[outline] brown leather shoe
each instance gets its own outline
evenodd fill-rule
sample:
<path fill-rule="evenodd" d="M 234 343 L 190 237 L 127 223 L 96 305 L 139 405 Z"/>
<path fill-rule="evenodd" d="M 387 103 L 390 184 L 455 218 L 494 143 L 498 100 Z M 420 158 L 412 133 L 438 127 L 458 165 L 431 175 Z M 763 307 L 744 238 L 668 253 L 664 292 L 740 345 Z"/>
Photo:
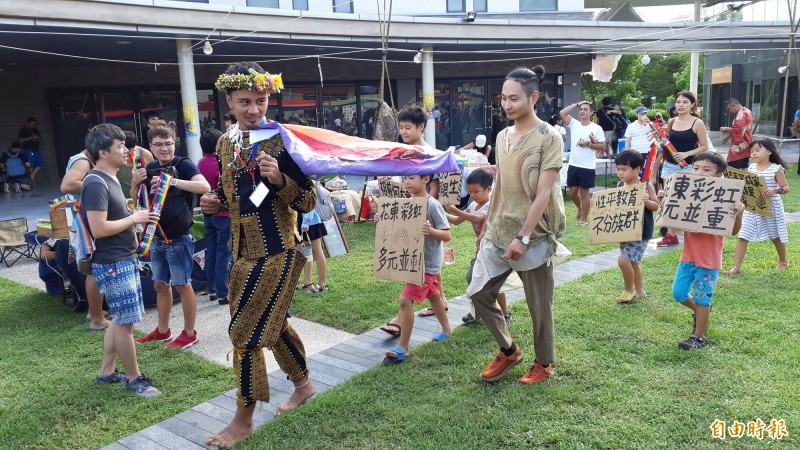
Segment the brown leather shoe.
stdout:
<path fill-rule="evenodd" d="M 519 345 L 515 345 L 515 352 L 510 356 L 506 356 L 502 351 L 498 352 L 494 360 L 482 370 L 480 377 L 485 381 L 493 382 L 503 378 L 508 371 L 522 362 L 523 356 L 520 350 Z"/>
<path fill-rule="evenodd" d="M 552 373 L 553 369 L 552 364 L 546 367 L 542 366 L 540 363 L 536 362 L 534 364 L 524 376 L 517 381 L 524 384 L 537 384 L 543 382 L 549 378 Z"/>

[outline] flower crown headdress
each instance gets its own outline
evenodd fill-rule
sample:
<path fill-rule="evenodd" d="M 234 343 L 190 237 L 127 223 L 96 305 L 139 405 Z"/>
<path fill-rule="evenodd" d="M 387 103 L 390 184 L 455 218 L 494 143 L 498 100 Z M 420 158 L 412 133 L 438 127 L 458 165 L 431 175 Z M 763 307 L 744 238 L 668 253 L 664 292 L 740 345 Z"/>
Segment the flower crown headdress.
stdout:
<path fill-rule="evenodd" d="M 262 74 L 250 67 L 249 74 L 224 74 L 220 75 L 215 83 L 215 87 L 222 92 L 228 93 L 235 90 L 242 89 L 246 89 L 261 93 L 273 94 L 278 93 L 284 88 L 283 84 L 281 74 L 270 74 L 268 71 Z"/>

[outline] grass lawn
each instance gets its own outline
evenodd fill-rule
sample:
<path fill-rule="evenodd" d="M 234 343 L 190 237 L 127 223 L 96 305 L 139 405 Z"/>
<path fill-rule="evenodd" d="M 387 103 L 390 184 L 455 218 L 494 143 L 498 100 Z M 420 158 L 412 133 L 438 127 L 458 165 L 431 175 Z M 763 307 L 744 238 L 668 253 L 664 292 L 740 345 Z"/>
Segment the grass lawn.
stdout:
<path fill-rule="evenodd" d="M 529 315 L 524 303 L 515 304 L 511 334 L 522 344 L 526 365 L 512 370 L 506 379 L 492 385 L 480 382 L 477 375 L 498 349 L 487 330 L 481 324 L 459 327 L 450 340 L 417 348 L 405 364 L 366 371 L 300 409 L 265 425 L 240 447 L 247 449 L 278 447 L 289 441 L 296 448 L 660 448 L 693 449 L 718 447 L 709 427 L 716 418 L 727 422 L 784 419 L 790 435 L 779 443 L 794 447 L 800 422 L 800 361 L 800 314 L 797 307 L 798 264 L 781 273 L 772 269 L 777 261 L 772 243 L 751 244 L 741 277 L 722 277 L 717 290 L 709 335 L 711 345 L 703 350 L 689 352 L 677 349 L 677 344 L 692 332 L 690 312 L 671 299 L 671 284 L 680 252 L 674 251 L 646 260 L 644 267 L 645 285 L 652 297 L 623 307 L 614 302 L 621 288 L 621 277 L 616 269 L 593 274 L 556 288 L 554 310 L 558 361 L 554 378 L 539 386 L 522 386 L 515 382 L 533 361 Z M 747 436 L 725 440 L 736 448 L 764 446 L 768 443 Z M 727 239 L 724 268 L 731 266 L 735 239 Z M 790 225 L 791 241 L 800 241 L 800 224 Z"/>
<path fill-rule="evenodd" d="M 377 279 L 372 276 L 375 225 L 371 222 L 342 224 L 351 251 L 349 255 L 328 259 L 328 282 L 331 290 L 321 295 L 314 295 L 303 292 L 296 294 L 291 309 L 292 315 L 358 334 L 380 325 L 392 318 L 398 311 L 398 299 L 403 283 Z M 443 281 L 447 297 L 462 295 L 468 288 L 464 276 L 475 253 L 475 235 L 470 225 L 466 222 L 451 228 L 452 237 L 451 244 L 455 253 L 455 264 L 443 266 Z M 577 209 L 571 201 L 566 205 L 567 227 L 565 235 L 560 241 L 573 252 L 572 258 L 578 258 L 615 248 L 618 244 L 588 245 L 586 227 L 578 227 L 575 216 Z"/>
<path fill-rule="evenodd" d="M 146 399 L 128 393 L 122 385 L 96 386 L 91 383 L 99 370 L 103 333 L 87 333 L 81 315 L 62 305 L 59 299 L 43 292 L 0 278 L 0 371 L 0 449 L 99 448 L 186 410 L 235 386 L 235 377 L 231 370 L 188 352 L 155 345 L 138 346 L 139 363 L 142 370 L 163 393 L 158 398 Z"/>
<path fill-rule="evenodd" d="M 329 284 L 332 290 L 322 295 L 297 294 L 291 309 L 292 313 L 302 318 L 358 334 L 383 324 L 398 312 L 397 299 L 402 288 L 402 283 L 375 279 L 372 274 L 374 239 L 374 224 L 370 222 L 356 224 L 344 224 L 344 231 L 351 250 L 351 254 L 330 259 L 328 263 Z M 452 245 L 455 251 L 456 263 L 443 267 L 443 281 L 446 295 L 452 297 L 463 294 L 467 287 L 464 275 L 475 252 L 474 247 L 475 235 L 468 223 L 452 227 Z M 567 194 L 564 201 L 566 209 L 567 226 L 565 235 L 559 240 L 573 252 L 571 260 L 617 248 L 617 244 L 588 245 L 587 228 L 577 226 L 576 214 L 577 210 Z M 800 178 L 792 164 L 787 171 L 788 182 L 798 190 L 783 198 L 786 211 L 800 211 Z"/>

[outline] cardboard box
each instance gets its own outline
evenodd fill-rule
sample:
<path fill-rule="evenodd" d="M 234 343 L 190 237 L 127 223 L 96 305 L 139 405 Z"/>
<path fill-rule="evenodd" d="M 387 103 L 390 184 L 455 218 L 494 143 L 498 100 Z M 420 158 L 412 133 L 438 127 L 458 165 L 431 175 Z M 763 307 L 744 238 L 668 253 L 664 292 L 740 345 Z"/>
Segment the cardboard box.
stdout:
<path fill-rule="evenodd" d="M 51 238 L 69 238 L 69 228 L 52 228 L 52 224 L 48 223 L 41 223 L 37 225 L 37 234 L 44 237 Z"/>
<path fill-rule="evenodd" d="M 60 209 L 50 210 L 49 212 L 51 228 L 56 229 L 62 229 L 70 227 L 67 221 L 66 210 L 62 208 L 58 208 Z"/>

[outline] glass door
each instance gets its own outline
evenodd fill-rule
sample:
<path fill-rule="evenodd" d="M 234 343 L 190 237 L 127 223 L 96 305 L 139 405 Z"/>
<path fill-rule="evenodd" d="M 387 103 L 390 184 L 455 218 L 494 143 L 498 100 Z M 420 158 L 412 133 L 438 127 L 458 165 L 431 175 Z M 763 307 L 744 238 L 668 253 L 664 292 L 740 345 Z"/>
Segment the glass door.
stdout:
<path fill-rule="evenodd" d="M 359 136 L 356 89 L 355 85 L 347 85 L 345 86 L 327 86 L 322 88 L 322 100 L 323 128 L 331 130 L 348 135 Z"/>
<path fill-rule="evenodd" d="M 315 86 L 303 86 L 287 88 L 283 89 L 281 93 L 281 118 L 280 122 L 314 127 L 318 126 L 317 94 Z M 270 97 L 270 104 L 274 98 Z"/>
<path fill-rule="evenodd" d="M 178 105 L 180 100 L 176 90 L 154 91 L 141 92 L 136 94 L 136 109 L 138 125 L 140 132 L 139 139 L 142 144 L 148 146 L 147 133 L 147 117 L 153 114 L 157 114 L 162 119 L 175 131 L 176 137 L 176 153 L 186 155 L 187 153 L 184 134 L 187 127 L 183 120 L 182 112 L 178 110 Z"/>
<path fill-rule="evenodd" d="M 490 96 L 489 114 L 491 137 L 487 135 L 490 139 L 491 144 L 495 147 L 496 137 L 498 133 L 511 124 L 502 107 L 502 86 L 505 80 L 491 80 L 489 83 L 490 87 L 489 98 Z"/>

